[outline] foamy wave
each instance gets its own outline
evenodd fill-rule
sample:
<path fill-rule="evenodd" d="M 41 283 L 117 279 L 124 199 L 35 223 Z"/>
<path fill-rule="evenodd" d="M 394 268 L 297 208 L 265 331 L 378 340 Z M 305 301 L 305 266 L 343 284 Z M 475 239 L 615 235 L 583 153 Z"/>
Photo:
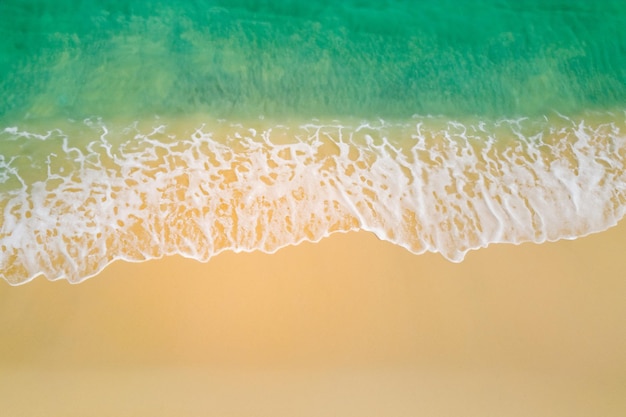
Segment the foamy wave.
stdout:
<path fill-rule="evenodd" d="M 623 217 L 626 194 L 624 114 L 574 120 L 559 116 L 538 120 L 510 120 L 470 123 L 452 122 L 434 118 L 416 118 L 406 123 L 309 123 L 284 126 L 258 123 L 237 124 L 210 120 L 189 131 L 166 123 L 145 130 L 136 123 L 120 129 L 94 119 L 38 134 L 15 127 L 5 128 L 0 135 L 5 151 L 0 157 L 0 237 L 2 277 L 12 285 L 26 282 L 38 275 L 78 282 L 96 274 L 115 259 L 138 261 L 176 254 L 204 261 L 224 250 L 273 252 L 282 247 L 305 240 L 316 241 L 334 232 L 365 230 L 416 253 L 436 252 L 453 261 L 461 261 L 468 251 L 497 242 L 541 242 L 576 237 L 607 229 Z"/>

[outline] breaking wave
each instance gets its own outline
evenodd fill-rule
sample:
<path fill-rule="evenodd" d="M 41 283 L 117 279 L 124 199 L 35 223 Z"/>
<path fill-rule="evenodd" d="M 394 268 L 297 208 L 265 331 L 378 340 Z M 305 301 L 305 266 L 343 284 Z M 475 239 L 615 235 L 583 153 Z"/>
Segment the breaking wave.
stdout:
<path fill-rule="evenodd" d="M 438 252 L 451 261 L 460 262 L 468 251 L 496 243 L 540 242 L 574 238 L 613 227 L 623 216 L 626 197 L 626 118 L 623 112 L 570 118 L 557 114 L 541 118 L 491 121 L 451 121 L 435 117 L 416 117 L 402 121 L 314 121 L 280 124 L 260 119 L 240 123 L 206 119 L 123 123 L 94 119 L 67 123 L 54 129 L 13 126 L 0 129 L 0 254 L 1 276 L 12 285 L 26 282 L 37 276 L 79 282 L 94 275 L 114 260 L 141 261 L 174 254 L 205 261 L 224 250 L 273 252 L 287 245 L 319 240 L 331 233 L 365 229 L 414 253 Z"/>

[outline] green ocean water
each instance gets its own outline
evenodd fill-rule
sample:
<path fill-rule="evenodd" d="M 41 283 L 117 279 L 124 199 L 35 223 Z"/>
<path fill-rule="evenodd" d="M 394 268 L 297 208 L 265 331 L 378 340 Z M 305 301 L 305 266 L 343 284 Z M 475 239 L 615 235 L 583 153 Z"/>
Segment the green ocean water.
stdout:
<path fill-rule="evenodd" d="M 333 233 L 364 230 L 417 254 L 434 251 L 457 263 L 469 252 L 495 243 L 542 242 L 576 238 L 614 226 L 626 213 L 626 2 L 609 0 L 454 0 L 228 0 L 141 1 L 135 0 L 0 0 L 0 278 L 17 285 L 39 276 L 78 282 L 95 275 L 114 260 L 143 261 L 176 254 L 206 262 L 224 250 L 270 252 L 304 241 L 317 241 Z"/>
<path fill-rule="evenodd" d="M 626 96 L 626 2 L 619 0 L 478 0 L 474 1 L 430 0 L 184 0 L 178 1 L 94 0 L 2 0 L 0 8 L 0 120 L 9 123 L 25 119 L 107 117 L 137 118 L 155 115 L 208 114 L 218 117 L 340 117 L 344 116 L 400 118 L 416 115 L 474 116 L 489 117 L 541 115 L 551 111 L 573 114 L 588 110 L 604 110 L 625 105 Z"/>

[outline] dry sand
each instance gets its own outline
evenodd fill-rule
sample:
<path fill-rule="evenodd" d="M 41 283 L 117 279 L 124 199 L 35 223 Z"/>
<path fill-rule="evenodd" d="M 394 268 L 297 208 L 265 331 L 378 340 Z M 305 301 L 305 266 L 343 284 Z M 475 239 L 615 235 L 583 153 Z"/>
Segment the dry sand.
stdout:
<path fill-rule="evenodd" d="M 98 276 L 78 285 L 40 279 L 16 288 L 0 282 L 0 402 L 3 415 L 12 416 L 360 416 L 626 416 L 626 223 L 608 231 L 573 241 L 533 245 L 497 245 L 470 254 L 462 264 L 453 264 L 434 254 L 416 256 L 365 233 L 337 234 L 319 243 L 286 248 L 273 255 L 223 253 L 205 264 L 176 257 L 139 264 L 115 263 Z"/>

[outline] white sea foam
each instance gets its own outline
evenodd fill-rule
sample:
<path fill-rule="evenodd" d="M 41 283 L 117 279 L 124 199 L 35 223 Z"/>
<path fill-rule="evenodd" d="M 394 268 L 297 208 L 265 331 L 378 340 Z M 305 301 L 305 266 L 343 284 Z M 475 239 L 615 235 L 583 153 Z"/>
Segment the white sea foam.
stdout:
<path fill-rule="evenodd" d="M 188 131 L 165 123 L 141 129 L 137 123 L 120 128 L 98 120 L 87 120 L 70 128 L 35 133 L 16 127 L 5 128 L 0 134 L 4 149 L 0 159 L 0 262 L 3 278 L 13 285 L 26 282 L 38 275 L 77 282 L 92 276 L 116 259 L 138 261 L 176 254 L 204 261 L 224 250 L 272 252 L 304 240 L 316 241 L 334 232 L 365 230 L 416 253 L 438 252 L 452 261 L 461 261 L 467 252 L 497 242 L 541 242 L 581 236 L 607 229 L 623 217 L 626 198 L 626 134 L 623 114 L 576 120 L 560 116 L 537 120 L 522 119 L 472 123 L 417 117 L 404 124 L 387 122 L 278 124 L 207 121 Z"/>

